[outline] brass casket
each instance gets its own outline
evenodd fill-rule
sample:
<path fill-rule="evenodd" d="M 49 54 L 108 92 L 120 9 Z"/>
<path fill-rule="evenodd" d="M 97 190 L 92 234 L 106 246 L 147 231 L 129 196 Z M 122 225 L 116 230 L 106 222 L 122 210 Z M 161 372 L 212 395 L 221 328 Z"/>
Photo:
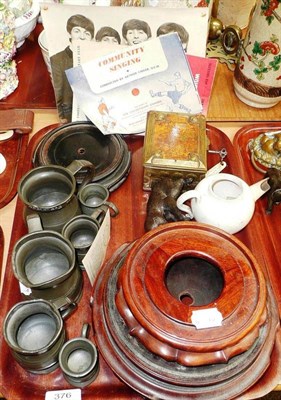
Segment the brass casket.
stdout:
<path fill-rule="evenodd" d="M 206 133 L 206 121 L 204 116 L 200 114 L 193 115 L 180 113 L 168 112 L 151 111 L 148 113 L 144 146 L 144 171 L 143 190 L 150 190 L 152 181 L 157 178 L 168 177 L 176 179 L 180 178 L 189 179 L 194 185 L 202 179 L 207 171 L 207 151 L 209 142 Z"/>

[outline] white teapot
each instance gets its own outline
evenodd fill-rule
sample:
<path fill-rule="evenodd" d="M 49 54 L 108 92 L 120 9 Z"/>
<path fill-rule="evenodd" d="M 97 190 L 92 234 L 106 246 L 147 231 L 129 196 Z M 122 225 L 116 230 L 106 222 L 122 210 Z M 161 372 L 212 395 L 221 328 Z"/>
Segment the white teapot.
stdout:
<path fill-rule="evenodd" d="M 269 185 L 266 178 L 250 186 L 240 178 L 235 175 L 224 173 L 207 176 L 200 181 L 194 190 L 190 190 L 180 195 L 177 201 L 177 207 L 188 214 L 191 219 L 193 218 L 198 222 L 209 224 L 218 228 L 222 229 L 231 234 L 236 233 L 242 229 L 248 224 L 252 217 L 255 209 L 255 201 L 270 189 Z M 191 207 L 187 206 L 185 202 L 191 199 Z"/>

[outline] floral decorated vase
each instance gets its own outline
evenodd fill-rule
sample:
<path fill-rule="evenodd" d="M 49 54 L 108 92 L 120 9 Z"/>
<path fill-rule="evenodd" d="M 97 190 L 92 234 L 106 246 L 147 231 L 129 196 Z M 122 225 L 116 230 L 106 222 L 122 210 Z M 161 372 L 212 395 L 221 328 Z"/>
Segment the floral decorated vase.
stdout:
<path fill-rule="evenodd" d="M 281 0 L 258 0 L 244 40 L 242 45 L 241 52 L 234 74 L 234 89 L 235 93 L 240 100 L 249 105 L 258 108 L 268 108 L 277 104 L 281 99 L 281 4 Z"/>

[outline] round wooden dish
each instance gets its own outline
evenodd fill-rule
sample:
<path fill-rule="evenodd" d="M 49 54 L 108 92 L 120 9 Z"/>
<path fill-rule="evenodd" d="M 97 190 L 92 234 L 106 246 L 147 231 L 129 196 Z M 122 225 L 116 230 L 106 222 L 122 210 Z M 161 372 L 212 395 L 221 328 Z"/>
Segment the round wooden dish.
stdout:
<path fill-rule="evenodd" d="M 264 276 L 255 259 L 246 247 L 233 236 L 207 225 L 187 222 L 187 223 L 166 224 L 142 237 L 133 247 L 126 258 L 118 279 L 118 291 L 116 295 L 116 307 L 129 328 L 132 335 L 137 337 L 147 349 L 169 361 L 174 361 L 187 366 L 203 365 L 224 362 L 235 355 L 240 354 L 251 346 L 259 335 L 259 331 L 266 318 L 266 289 Z M 204 311 L 204 319 L 209 318 L 210 312 L 217 311 L 223 316 L 221 326 L 212 327 L 212 323 L 205 329 L 197 329 L 191 318 L 199 310 Z"/>

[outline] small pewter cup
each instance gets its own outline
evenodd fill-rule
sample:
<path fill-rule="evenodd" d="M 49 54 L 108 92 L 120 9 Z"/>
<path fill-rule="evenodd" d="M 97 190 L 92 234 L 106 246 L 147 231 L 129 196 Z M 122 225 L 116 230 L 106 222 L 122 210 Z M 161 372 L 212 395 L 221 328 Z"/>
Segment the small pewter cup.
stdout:
<path fill-rule="evenodd" d="M 84 324 L 82 330 L 81 336 L 67 341 L 60 350 L 59 357 L 59 364 L 65 378 L 72 386 L 82 388 L 88 385 L 95 380 L 99 371 L 98 353 L 96 347 L 87 337 L 89 326 L 88 324 Z"/>
<path fill-rule="evenodd" d="M 110 213 L 111 217 L 115 217 L 120 213 L 116 205 L 108 200 L 109 196 L 109 192 L 107 188 L 101 184 L 95 183 L 90 183 L 81 188 L 78 194 L 78 199 L 80 203 L 83 214 L 90 215 L 96 219 L 100 222 L 102 222 L 108 208 L 110 209 Z"/>
<path fill-rule="evenodd" d="M 14 305 L 5 317 L 3 331 L 5 340 L 9 347 L 15 360 L 25 369 L 36 374 L 46 374 L 52 371 L 58 367 L 58 358 L 59 352 L 65 340 L 65 331 L 62 318 L 60 314 L 50 302 L 36 299 L 20 302 Z"/>
<path fill-rule="evenodd" d="M 97 234 L 100 227 L 100 225 L 97 220 L 87 215 L 80 215 L 73 218 L 65 224 L 62 231 L 62 235 L 71 242 L 76 252 L 76 258 L 78 263 L 81 268 L 83 268 L 83 264 L 82 261 L 87 253 Z"/>

